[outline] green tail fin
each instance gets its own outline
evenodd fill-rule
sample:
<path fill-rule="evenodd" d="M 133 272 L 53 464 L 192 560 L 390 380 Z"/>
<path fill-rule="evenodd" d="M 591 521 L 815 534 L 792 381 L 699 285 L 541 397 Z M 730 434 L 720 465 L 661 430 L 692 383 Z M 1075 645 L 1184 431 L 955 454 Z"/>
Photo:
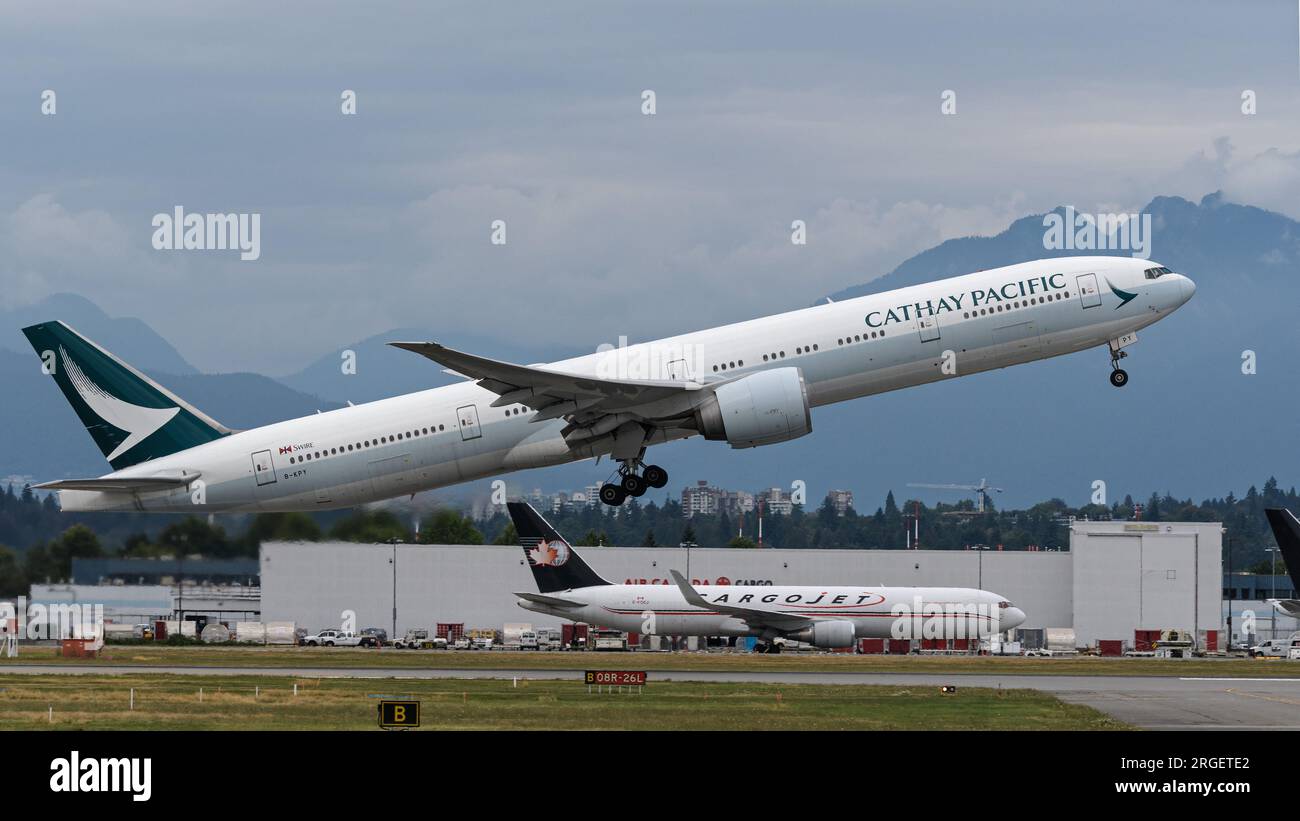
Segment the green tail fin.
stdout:
<path fill-rule="evenodd" d="M 229 435 L 231 431 L 60 321 L 52 321 L 24 328 L 23 332 L 44 363 L 44 370 L 51 375 L 111 465 L 116 470 L 181 451 Z"/>

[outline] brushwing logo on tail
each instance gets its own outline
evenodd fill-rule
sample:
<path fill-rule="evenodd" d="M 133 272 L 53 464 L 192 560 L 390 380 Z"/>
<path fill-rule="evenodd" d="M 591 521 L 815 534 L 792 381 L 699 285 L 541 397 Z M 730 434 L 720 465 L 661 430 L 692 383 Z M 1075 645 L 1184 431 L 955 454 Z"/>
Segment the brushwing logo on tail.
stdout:
<path fill-rule="evenodd" d="M 170 421 L 180 411 L 179 407 L 165 408 L 148 408 L 128 403 L 110 394 L 90 379 L 77 365 L 61 345 L 59 351 L 64 364 L 65 372 L 76 391 L 89 408 L 105 422 L 129 434 L 107 457 L 110 462 L 146 439 Z"/>
<path fill-rule="evenodd" d="M 561 567 L 567 562 L 570 553 L 568 545 L 562 541 L 558 540 L 548 541 L 544 539 L 528 552 L 528 556 L 535 566 Z"/>

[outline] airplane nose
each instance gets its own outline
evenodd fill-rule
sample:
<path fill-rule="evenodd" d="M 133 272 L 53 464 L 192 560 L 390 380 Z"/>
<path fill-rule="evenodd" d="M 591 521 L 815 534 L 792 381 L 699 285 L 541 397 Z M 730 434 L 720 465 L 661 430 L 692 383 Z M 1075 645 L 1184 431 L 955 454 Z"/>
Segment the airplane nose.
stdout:
<path fill-rule="evenodd" d="M 1180 284 L 1181 302 L 1185 303 L 1190 300 L 1196 291 L 1196 285 L 1191 279 L 1185 276 L 1180 276 Z"/>
<path fill-rule="evenodd" d="M 1021 609 L 1013 606 L 1005 609 L 1001 619 L 1000 630 L 1003 631 L 1015 628 L 1024 623 L 1026 615 Z"/>

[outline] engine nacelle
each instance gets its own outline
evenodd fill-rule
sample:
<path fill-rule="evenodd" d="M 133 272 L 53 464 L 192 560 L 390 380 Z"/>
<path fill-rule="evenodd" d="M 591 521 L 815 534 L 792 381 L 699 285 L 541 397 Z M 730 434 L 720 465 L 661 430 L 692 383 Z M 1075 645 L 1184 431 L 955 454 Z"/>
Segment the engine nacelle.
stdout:
<path fill-rule="evenodd" d="M 831 621 L 817 621 L 810 627 L 789 636 L 795 640 L 812 644 L 817 647 L 824 648 L 843 648 L 853 646 L 855 639 L 855 629 L 852 621 L 842 620 Z"/>
<path fill-rule="evenodd" d="M 804 436 L 812 431 L 810 404 L 801 370 L 795 367 L 785 367 L 759 372 L 720 386 L 695 410 L 696 427 L 707 440 L 726 440 L 734 448 L 745 448 L 777 443 Z"/>

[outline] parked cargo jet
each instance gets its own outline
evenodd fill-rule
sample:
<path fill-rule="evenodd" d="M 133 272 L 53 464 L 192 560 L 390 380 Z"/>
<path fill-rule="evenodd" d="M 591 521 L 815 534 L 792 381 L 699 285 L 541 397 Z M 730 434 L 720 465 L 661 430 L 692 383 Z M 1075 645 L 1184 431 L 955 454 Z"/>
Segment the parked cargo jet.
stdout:
<path fill-rule="evenodd" d="M 1278 508 L 1264 510 L 1283 559 L 1284 565 L 1292 581 L 1293 587 L 1300 595 L 1300 521 L 1289 510 Z M 1295 618 L 1300 618 L 1300 599 L 1268 599 L 1267 601 L 1278 613 Z"/>
<path fill-rule="evenodd" d="M 965 588 L 836 586 L 693 586 L 677 570 L 669 570 L 676 585 L 612 584 L 597 574 L 552 526 L 528 503 L 508 502 L 508 509 L 538 588 L 538 593 L 517 592 L 519 606 L 531 611 L 639 634 L 673 636 L 757 636 L 764 642 L 762 649 L 780 651 L 778 639 L 799 641 L 825 648 L 851 647 L 860 638 L 986 638 L 1021 625 L 1026 615 L 1004 598 L 988 591 Z"/>
<path fill-rule="evenodd" d="M 461 383 L 242 431 L 228 429 L 61 322 L 47 322 L 22 329 L 114 470 L 103 477 L 50 481 L 38 487 L 58 489 L 63 510 L 234 511 L 290 511 L 346 507 L 510 472 L 608 455 L 619 465 L 599 491 L 603 502 L 613 505 L 668 483 L 667 471 L 643 460 L 650 446 L 696 435 L 742 448 L 780 443 L 811 433 L 813 407 L 1107 345 L 1113 386 L 1126 385 L 1129 375 L 1118 365 L 1137 332 L 1182 306 L 1196 290 L 1189 278 L 1139 258 L 1071 257 L 1018 264 L 541 365 L 522 366 L 461 352 L 433 342 L 393 342 L 465 377 Z"/>

